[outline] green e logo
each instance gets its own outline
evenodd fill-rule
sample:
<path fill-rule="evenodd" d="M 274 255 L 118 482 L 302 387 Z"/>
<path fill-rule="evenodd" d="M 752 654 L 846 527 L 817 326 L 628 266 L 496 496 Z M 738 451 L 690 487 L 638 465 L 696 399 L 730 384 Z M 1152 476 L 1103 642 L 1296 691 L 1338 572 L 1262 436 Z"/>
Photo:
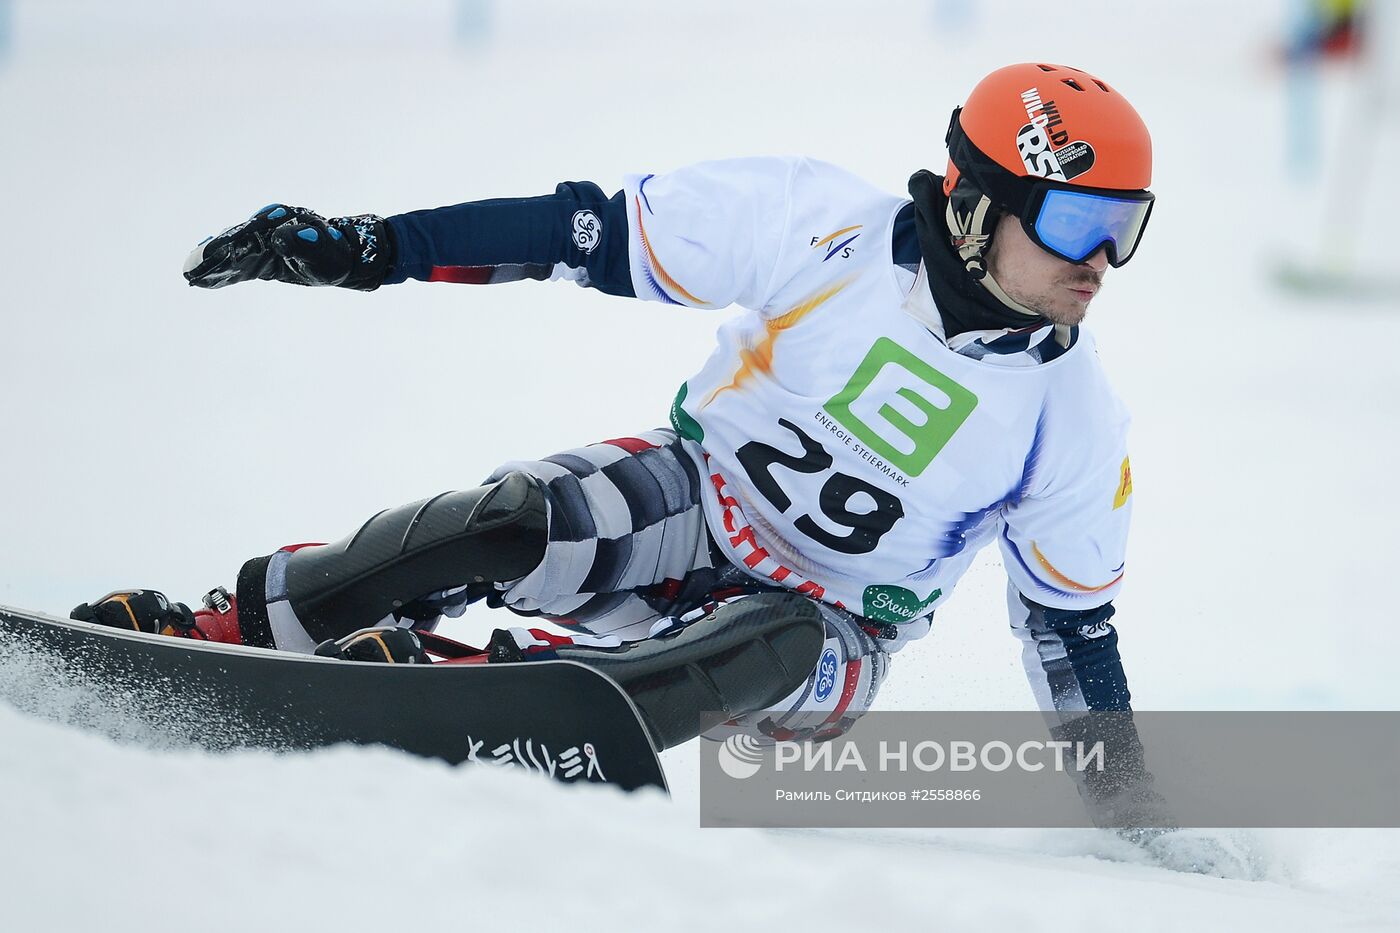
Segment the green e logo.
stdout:
<path fill-rule="evenodd" d="M 978 397 L 887 337 L 878 338 L 846 385 L 824 406 L 827 412 L 873 451 L 910 476 L 919 476 L 976 408 Z"/>

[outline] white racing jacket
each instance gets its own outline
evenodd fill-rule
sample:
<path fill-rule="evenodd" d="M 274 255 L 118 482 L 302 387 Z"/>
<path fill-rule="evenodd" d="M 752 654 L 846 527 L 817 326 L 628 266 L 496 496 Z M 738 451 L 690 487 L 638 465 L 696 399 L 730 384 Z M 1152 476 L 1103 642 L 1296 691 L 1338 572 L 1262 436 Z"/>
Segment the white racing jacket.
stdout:
<path fill-rule="evenodd" d="M 717 348 L 702 370 L 684 384 L 671 410 L 675 428 L 696 442 L 695 453 L 714 488 L 706 503 L 708 525 L 732 561 L 761 579 L 787 586 L 882 623 L 920 623 L 948 597 L 980 547 L 996 538 L 1013 588 L 1043 606 L 1074 611 L 1107 604 L 1121 588 L 1131 505 L 1126 411 L 1109 386 L 1086 331 L 1048 326 L 1032 332 L 1001 331 L 959 335 L 950 346 L 920 265 L 917 278 L 890 258 L 896 214 L 908 204 L 831 165 L 805 159 L 750 158 L 694 165 L 669 174 L 628 176 L 625 185 L 632 284 L 637 297 L 698 308 L 742 307 L 749 310 L 719 327 Z"/>

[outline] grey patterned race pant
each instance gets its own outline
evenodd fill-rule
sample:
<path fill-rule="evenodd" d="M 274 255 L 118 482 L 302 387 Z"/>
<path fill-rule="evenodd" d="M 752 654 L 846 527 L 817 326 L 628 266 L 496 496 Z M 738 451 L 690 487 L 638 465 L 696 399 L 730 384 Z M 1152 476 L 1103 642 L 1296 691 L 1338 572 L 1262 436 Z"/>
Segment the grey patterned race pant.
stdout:
<path fill-rule="evenodd" d="M 728 578 L 738 584 L 749 579 L 713 552 L 701 505 L 701 473 L 673 430 L 656 430 L 556 454 L 537 461 L 514 461 L 500 466 L 487 481 L 492 483 L 511 471 L 527 472 L 543 481 L 548 511 L 549 541 L 542 563 L 527 576 L 504 587 L 501 598 L 508 607 L 523 614 L 541 615 L 565 627 L 629 640 L 645 638 L 656 619 L 683 613 L 703 601 Z"/>
<path fill-rule="evenodd" d="M 575 632 L 634 640 L 647 637 L 659 620 L 681 616 L 713 600 L 777 587 L 761 582 L 730 563 L 714 545 L 706 525 L 700 498 L 709 491 L 709 481 L 697 464 L 703 462 L 698 446 L 669 429 L 658 429 L 529 461 L 511 461 L 494 470 L 488 482 L 518 470 L 542 480 L 548 509 L 549 542 L 541 564 L 527 576 L 501 587 L 500 600 L 518 614 L 540 616 Z M 843 726 L 866 709 L 887 672 L 888 654 L 860 617 L 820 602 L 826 620 L 827 644 L 807 684 L 781 705 L 786 714 L 766 720 L 771 735 L 810 734 Z"/>

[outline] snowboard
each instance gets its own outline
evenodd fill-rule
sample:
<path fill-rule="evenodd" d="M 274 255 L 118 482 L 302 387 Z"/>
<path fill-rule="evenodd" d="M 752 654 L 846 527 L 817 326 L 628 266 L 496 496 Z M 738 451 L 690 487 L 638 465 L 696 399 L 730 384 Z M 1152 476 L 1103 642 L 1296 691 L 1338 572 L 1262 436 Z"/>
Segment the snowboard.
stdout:
<path fill-rule="evenodd" d="M 32 652 L 53 671 L 44 676 L 85 687 L 119 715 L 132 717 L 178 740 L 214 750 L 251 747 L 304 751 L 340 743 L 381 745 L 455 764 L 467 762 L 528 770 L 566 783 L 608 783 L 627 790 L 667 786 L 655 749 L 631 699 L 616 683 L 597 670 L 572 661 L 555 660 L 509 664 L 388 664 L 359 662 L 125 631 L 0 605 L 0 651 Z"/>

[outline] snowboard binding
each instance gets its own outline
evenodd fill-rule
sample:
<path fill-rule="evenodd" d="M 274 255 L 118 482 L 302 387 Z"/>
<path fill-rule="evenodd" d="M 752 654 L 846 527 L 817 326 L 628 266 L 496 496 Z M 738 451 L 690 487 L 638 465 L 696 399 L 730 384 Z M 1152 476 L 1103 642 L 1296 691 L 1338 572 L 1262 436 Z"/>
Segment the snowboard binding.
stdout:
<path fill-rule="evenodd" d="M 193 612 L 186 604 L 169 600 L 165 595 L 156 590 L 136 589 L 114 591 L 91 603 L 83 603 L 71 610 L 70 619 L 131 631 L 235 644 L 241 644 L 235 600 L 226 590 L 219 586 L 203 597 L 203 608 Z"/>
<path fill-rule="evenodd" d="M 316 656 L 363 662 L 406 664 L 425 664 L 431 661 L 418 635 L 410 629 L 391 626 L 378 626 L 359 630 L 341 639 L 324 641 L 315 648 Z"/>

